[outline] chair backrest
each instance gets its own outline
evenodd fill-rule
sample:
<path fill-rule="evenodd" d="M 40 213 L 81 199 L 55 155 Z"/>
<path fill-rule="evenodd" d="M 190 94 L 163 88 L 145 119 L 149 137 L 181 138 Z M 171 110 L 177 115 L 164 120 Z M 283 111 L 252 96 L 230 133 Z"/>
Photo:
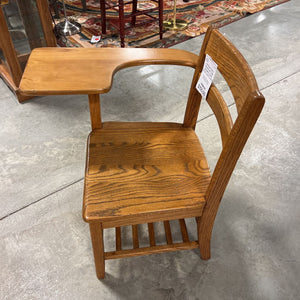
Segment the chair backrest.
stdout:
<path fill-rule="evenodd" d="M 216 86 L 212 85 L 207 96 L 207 101 L 215 114 L 219 127 L 221 135 L 223 148 L 212 176 L 210 184 L 206 193 L 207 209 L 212 214 L 208 217 L 213 221 L 215 216 L 221 199 L 237 161 L 263 107 L 265 101 L 263 96 L 259 91 L 254 75 L 246 61 L 240 52 L 216 29 L 209 28 L 204 40 L 203 44 L 199 57 L 198 65 L 195 71 L 187 105 L 184 122 L 184 127 L 191 127 L 195 128 L 201 100 L 201 96 L 196 89 L 196 85 L 203 67 L 206 54 L 209 54 L 218 66 L 218 70 L 224 78 L 230 88 L 236 104 L 238 115 L 234 124 L 227 106 Z"/>

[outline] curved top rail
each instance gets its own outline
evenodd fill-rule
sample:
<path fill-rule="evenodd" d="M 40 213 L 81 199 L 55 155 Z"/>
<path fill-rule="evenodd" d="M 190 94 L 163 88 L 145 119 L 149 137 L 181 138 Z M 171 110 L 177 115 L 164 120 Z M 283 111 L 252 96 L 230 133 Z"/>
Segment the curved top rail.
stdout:
<path fill-rule="evenodd" d="M 154 64 L 181 65 L 195 68 L 198 60 L 198 55 L 182 50 L 174 49 L 170 49 L 118 48 L 103 48 L 99 49 L 79 48 L 37 48 L 32 51 L 23 75 L 20 85 L 20 92 L 25 95 L 36 96 L 43 95 L 82 94 L 99 94 L 106 93 L 111 89 L 113 76 L 118 70 L 128 67 L 134 66 Z"/>

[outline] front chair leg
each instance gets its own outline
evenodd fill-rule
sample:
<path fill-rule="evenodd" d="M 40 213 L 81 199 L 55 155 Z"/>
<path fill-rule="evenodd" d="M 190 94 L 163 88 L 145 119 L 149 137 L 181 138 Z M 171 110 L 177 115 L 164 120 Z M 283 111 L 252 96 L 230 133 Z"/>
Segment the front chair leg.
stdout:
<path fill-rule="evenodd" d="M 93 250 L 96 272 L 98 279 L 103 279 L 105 276 L 105 264 L 104 249 L 103 232 L 103 228 L 101 223 L 92 223 L 88 226 L 90 226 L 90 231 L 93 249 Z"/>
<path fill-rule="evenodd" d="M 211 228 L 206 228 L 206 230 L 205 231 L 203 219 L 202 221 L 201 219 L 203 216 L 202 217 L 198 217 L 196 218 L 197 224 L 198 241 L 199 245 L 200 255 L 203 260 L 207 260 L 210 259 L 211 255 L 210 245 L 211 243 L 211 236 L 212 230 L 209 229 Z"/>

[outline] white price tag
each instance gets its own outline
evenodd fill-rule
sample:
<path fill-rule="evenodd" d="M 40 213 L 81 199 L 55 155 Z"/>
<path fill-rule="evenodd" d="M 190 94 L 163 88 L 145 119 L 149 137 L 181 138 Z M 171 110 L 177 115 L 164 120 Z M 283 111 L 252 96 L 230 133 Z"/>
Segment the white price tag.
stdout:
<path fill-rule="evenodd" d="M 204 65 L 202 72 L 198 81 L 196 85 L 196 88 L 202 96 L 202 97 L 206 99 L 207 94 L 212 82 L 215 75 L 217 69 L 217 65 L 213 60 L 207 53 L 206 55 Z"/>
<path fill-rule="evenodd" d="M 92 36 L 91 41 L 89 42 L 94 43 L 96 43 L 100 42 L 101 38 L 101 36 Z"/>

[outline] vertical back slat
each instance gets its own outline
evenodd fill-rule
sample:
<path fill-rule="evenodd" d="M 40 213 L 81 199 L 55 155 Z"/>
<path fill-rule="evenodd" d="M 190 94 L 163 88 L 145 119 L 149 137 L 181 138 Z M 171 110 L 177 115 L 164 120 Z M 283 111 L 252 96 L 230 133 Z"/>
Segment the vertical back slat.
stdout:
<path fill-rule="evenodd" d="M 230 42 L 217 30 L 213 30 L 210 36 L 209 42 L 206 46 L 205 53 L 209 54 L 216 63 L 218 65 L 218 69 L 226 81 L 231 90 L 237 107 L 237 111 L 240 112 L 245 101 L 248 95 L 252 92 L 258 89 L 256 81 L 253 73 L 245 59 L 235 46 Z"/>
<path fill-rule="evenodd" d="M 189 242 L 189 238 L 187 229 L 186 224 L 184 219 L 180 219 L 179 221 L 182 235 L 183 242 Z"/>
<path fill-rule="evenodd" d="M 149 240 L 150 246 L 155 246 L 156 244 L 155 238 L 154 227 L 153 223 L 148 223 Z"/>
<path fill-rule="evenodd" d="M 139 248 L 139 244 L 138 231 L 138 225 L 133 225 L 132 228 L 133 243 L 133 247 L 134 249 Z"/>
<path fill-rule="evenodd" d="M 166 238 L 167 244 L 169 244 L 169 245 L 173 243 L 171 231 L 170 222 L 168 221 L 164 221 L 164 225 Z"/>
<path fill-rule="evenodd" d="M 211 108 L 214 113 L 218 123 L 221 135 L 223 148 L 231 131 L 231 129 L 233 124 L 232 120 L 231 115 L 227 106 L 227 105 L 219 91 L 215 86 L 213 83 L 207 95 L 207 102 Z"/>
<path fill-rule="evenodd" d="M 116 250 L 118 251 L 122 250 L 121 234 L 121 227 L 117 227 L 115 228 L 116 238 Z"/>
<path fill-rule="evenodd" d="M 99 94 L 90 94 L 89 97 L 89 106 L 90 110 L 91 124 L 92 130 L 102 128 L 101 113 L 100 101 L 100 97 Z"/>

